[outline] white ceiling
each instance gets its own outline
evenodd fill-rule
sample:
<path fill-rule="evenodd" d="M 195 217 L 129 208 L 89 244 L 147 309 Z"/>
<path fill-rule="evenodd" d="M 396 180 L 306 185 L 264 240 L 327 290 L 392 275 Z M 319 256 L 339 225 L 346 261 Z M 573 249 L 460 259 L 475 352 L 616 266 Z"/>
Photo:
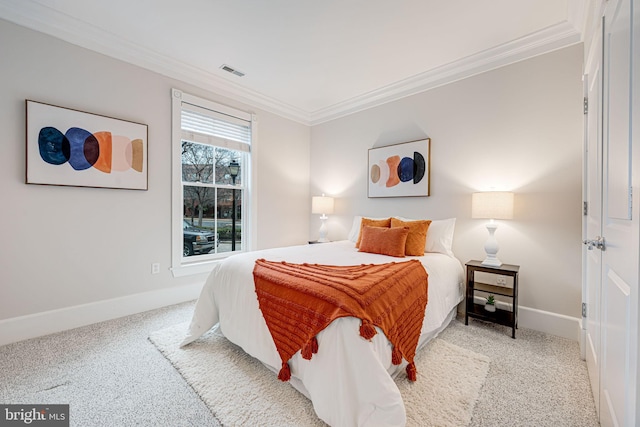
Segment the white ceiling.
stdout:
<path fill-rule="evenodd" d="M 0 17 L 85 47 L 203 87 L 307 124 L 315 124 L 528 57 L 579 42 L 584 5 L 582 0 L 222 0 L 0 0 Z M 219 69 L 223 63 L 247 74 L 243 78 Z"/>

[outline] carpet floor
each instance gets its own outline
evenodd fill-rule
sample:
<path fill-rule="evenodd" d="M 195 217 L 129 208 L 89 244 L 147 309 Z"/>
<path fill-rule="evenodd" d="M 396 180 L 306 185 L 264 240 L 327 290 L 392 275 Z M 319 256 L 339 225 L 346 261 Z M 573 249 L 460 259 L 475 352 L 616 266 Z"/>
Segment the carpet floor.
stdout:
<path fill-rule="evenodd" d="M 227 340 L 215 329 L 187 347 L 179 348 L 188 324 L 184 323 L 153 333 L 149 338 L 184 377 L 224 426 L 250 426 L 311 427 L 327 425 L 315 415 L 311 402 L 288 384 L 280 382 L 274 373 Z M 398 375 L 396 382 L 401 392 L 407 413 L 407 426 L 430 426 L 453 427 L 467 426 L 471 419 L 474 406 L 489 369 L 490 358 L 486 357 L 436 338 L 415 357 L 419 380 L 412 384 L 404 375 Z"/>
<path fill-rule="evenodd" d="M 194 307 L 193 301 L 0 347 L 0 402 L 22 404 L 70 404 L 70 425 L 76 427 L 181 426 L 216 427 L 221 425 L 203 401 L 172 365 L 148 339 L 152 333 L 190 320 Z M 575 427 L 598 426 L 585 363 L 579 359 L 579 347 L 577 342 L 522 328 L 517 331 L 517 340 L 510 339 L 510 328 L 472 320 L 468 326 L 456 319 L 438 338 L 444 341 L 489 357 L 491 361 L 489 371 L 473 411 L 470 427 L 532 426 Z"/>

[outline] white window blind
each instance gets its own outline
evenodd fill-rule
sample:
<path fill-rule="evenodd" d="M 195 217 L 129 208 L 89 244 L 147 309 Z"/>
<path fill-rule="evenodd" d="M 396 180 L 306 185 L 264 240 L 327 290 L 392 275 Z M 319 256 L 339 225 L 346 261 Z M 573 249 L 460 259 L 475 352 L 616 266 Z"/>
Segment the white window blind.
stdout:
<path fill-rule="evenodd" d="M 251 136 L 251 122 L 235 117 L 227 115 L 183 102 L 182 107 L 181 121 L 182 139 L 195 142 L 223 147 L 234 150 L 246 152 L 250 152 Z"/>

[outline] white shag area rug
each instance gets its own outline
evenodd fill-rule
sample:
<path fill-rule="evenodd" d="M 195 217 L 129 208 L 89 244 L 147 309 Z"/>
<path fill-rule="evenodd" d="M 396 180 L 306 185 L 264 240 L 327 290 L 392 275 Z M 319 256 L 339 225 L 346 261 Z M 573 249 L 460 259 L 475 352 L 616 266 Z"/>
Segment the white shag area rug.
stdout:
<path fill-rule="evenodd" d="M 152 333 L 149 339 L 174 366 L 202 399 L 223 426 L 276 426 L 281 427 L 326 426 L 324 422 L 317 417 L 309 400 L 287 383 L 280 382 L 275 373 L 231 343 L 216 328 L 183 349 L 178 346 L 184 337 L 188 324 L 177 325 Z M 396 382 L 401 392 L 407 413 L 407 426 L 463 427 L 470 423 L 474 406 L 489 369 L 489 358 L 436 338 L 417 354 L 416 361 L 419 379 L 413 384 L 402 374 L 398 375 Z"/>

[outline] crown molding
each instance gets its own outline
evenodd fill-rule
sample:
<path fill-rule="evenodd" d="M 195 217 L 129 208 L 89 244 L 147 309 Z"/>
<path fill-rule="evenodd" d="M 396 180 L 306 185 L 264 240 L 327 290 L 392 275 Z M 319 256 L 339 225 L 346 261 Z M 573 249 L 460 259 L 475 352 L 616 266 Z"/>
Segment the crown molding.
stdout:
<path fill-rule="evenodd" d="M 569 0 L 567 6 L 567 21 L 572 24 L 575 29 L 580 32 L 581 36 L 581 40 L 584 41 L 585 31 L 587 25 L 587 21 L 590 2 L 591 4 L 593 0 Z"/>
<path fill-rule="evenodd" d="M 389 85 L 311 113 L 311 126 L 332 120 L 419 93 L 491 70 L 539 55 L 576 44 L 581 41 L 581 36 L 574 26 L 565 21 L 550 27 L 515 40 L 427 71 Z"/>
<path fill-rule="evenodd" d="M 301 109 L 232 82 L 217 75 L 189 65 L 135 44 L 39 3 L 27 0 L 3 0 L 0 4 L 0 18 L 79 46 L 199 87 L 247 104 L 252 107 L 266 110 L 304 124 L 309 125 L 309 113 Z"/>
<path fill-rule="evenodd" d="M 580 32 L 570 23 L 565 21 L 532 34 L 436 68 L 313 112 L 307 111 L 232 82 L 217 75 L 172 59 L 150 49 L 143 48 L 107 32 L 39 3 L 26 0 L 3 0 L 0 4 L 0 17 L 17 24 L 79 46 L 199 87 L 246 104 L 254 108 L 259 108 L 306 125 L 312 126 L 393 101 L 525 59 L 581 42 Z"/>

